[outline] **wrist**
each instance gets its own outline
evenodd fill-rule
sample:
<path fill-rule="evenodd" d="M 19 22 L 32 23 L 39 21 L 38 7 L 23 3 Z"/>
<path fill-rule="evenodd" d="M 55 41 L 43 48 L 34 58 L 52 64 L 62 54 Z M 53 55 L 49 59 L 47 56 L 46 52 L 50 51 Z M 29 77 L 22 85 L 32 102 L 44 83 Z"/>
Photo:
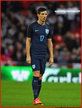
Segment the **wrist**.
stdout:
<path fill-rule="evenodd" d="M 50 58 L 53 58 L 53 56 L 50 56 Z"/>
<path fill-rule="evenodd" d="M 32 57 L 29 55 L 27 55 L 27 57 Z"/>

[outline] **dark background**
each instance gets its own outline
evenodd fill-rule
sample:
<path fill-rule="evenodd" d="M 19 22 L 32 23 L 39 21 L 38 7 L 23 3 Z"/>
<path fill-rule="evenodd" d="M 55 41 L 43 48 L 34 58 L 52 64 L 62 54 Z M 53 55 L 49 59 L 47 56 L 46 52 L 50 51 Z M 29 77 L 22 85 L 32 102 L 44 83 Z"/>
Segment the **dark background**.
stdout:
<path fill-rule="evenodd" d="M 21 2 L 23 1 L 2 1 L 1 4 L 1 60 L 2 58 L 1 63 L 3 65 L 28 65 L 26 62 L 26 39 L 28 27 L 31 23 L 37 20 L 36 11 L 40 6 L 46 7 L 48 10 L 48 14 L 47 23 L 49 23 L 51 27 L 53 35 L 53 40 L 52 38 L 54 49 L 54 63 L 58 64 L 58 66 L 65 65 L 69 65 L 75 63 L 81 63 L 81 13 L 76 14 L 67 13 L 69 14 L 58 14 L 53 11 L 60 9 L 62 10 L 64 9 L 73 10 L 77 10 L 77 9 L 81 10 L 81 5 L 80 7 L 81 2 L 79 1 L 68 2 L 64 1 L 65 2 L 55 1 L 36 1 L 38 2 L 32 1 L 27 1 Z M 47 54 L 47 62 L 49 58 L 49 54 Z"/>

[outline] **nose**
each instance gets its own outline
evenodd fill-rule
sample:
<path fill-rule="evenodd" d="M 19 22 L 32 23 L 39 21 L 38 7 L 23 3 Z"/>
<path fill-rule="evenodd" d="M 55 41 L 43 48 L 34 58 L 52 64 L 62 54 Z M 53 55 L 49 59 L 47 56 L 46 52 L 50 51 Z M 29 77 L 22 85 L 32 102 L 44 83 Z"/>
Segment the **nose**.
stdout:
<path fill-rule="evenodd" d="M 46 15 L 44 15 L 44 18 L 46 18 Z"/>

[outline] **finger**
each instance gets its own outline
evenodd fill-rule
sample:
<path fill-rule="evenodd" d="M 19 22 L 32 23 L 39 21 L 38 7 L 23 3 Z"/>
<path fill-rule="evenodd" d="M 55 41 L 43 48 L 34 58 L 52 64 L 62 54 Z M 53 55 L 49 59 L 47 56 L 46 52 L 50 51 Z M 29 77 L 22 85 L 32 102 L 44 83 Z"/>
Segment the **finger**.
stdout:
<path fill-rule="evenodd" d="M 48 63 L 50 64 L 51 67 L 53 63 L 53 62 Z"/>
<path fill-rule="evenodd" d="M 50 68 L 52 65 L 49 65 Z"/>
<path fill-rule="evenodd" d="M 26 62 L 29 64 L 32 62 L 29 60 Z"/>
<path fill-rule="evenodd" d="M 51 65 L 53 64 L 49 63 L 49 67 L 51 67 Z"/>

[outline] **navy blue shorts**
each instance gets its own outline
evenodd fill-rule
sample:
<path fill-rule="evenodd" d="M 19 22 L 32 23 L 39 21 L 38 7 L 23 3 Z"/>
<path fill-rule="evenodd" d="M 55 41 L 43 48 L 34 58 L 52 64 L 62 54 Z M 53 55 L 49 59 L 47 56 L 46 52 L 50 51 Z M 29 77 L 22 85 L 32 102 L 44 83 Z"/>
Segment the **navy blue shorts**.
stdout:
<path fill-rule="evenodd" d="M 35 55 L 31 55 L 31 62 L 32 70 L 35 71 L 40 71 L 40 75 L 41 73 L 43 75 L 45 71 L 46 61 L 46 56 Z"/>

